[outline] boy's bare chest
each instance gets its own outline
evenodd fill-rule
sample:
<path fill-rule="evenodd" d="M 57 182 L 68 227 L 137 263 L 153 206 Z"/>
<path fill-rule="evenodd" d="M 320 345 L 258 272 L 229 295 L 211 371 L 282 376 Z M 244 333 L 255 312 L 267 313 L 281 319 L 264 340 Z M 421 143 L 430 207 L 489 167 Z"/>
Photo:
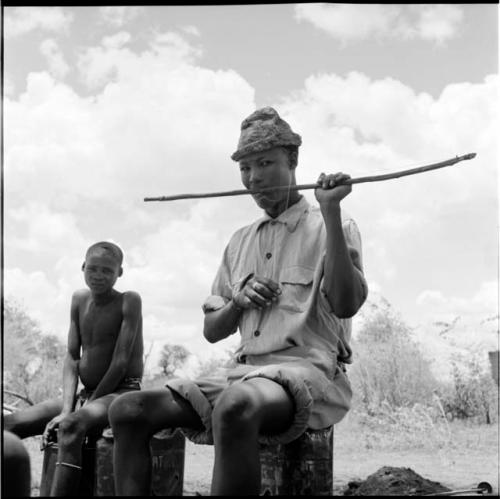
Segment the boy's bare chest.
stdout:
<path fill-rule="evenodd" d="M 89 347 L 103 344 L 114 343 L 120 331 L 123 319 L 121 303 L 117 303 L 121 300 L 117 300 L 103 306 L 96 305 L 92 302 L 87 305 L 80 317 L 80 332 L 83 347 Z"/>

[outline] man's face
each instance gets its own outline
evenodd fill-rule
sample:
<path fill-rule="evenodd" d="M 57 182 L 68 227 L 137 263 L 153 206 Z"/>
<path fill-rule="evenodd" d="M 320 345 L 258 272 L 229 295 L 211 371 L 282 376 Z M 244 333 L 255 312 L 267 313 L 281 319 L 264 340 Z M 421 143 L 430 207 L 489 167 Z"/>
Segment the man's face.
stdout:
<path fill-rule="evenodd" d="M 121 267 L 118 261 L 112 256 L 105 252 L 101 252 L 97 251 L 89 254 L 86 258 L 84 266 L 84 276 L 86 284 L 94 294 L 104 294 L 110 291 L 113 287 L 117 279 L 121 274 Z"/>
<path fill-rule="evenodd" d="M 289 156 L 286 150 L 281 147 L 275 147 L 265 151 L 246 155 L 239 162 L 240 172 L 243 185 L 249 190 L 286 185 L 294 185 L 295 181 L 294 172 L 295 164 L 291 164 Z M 288 195 L 287 190 L 281 190 L 252 195 L 257 204 L 266 211 L 271 212 L 275 211 L 278 207 L 286 202 Z"/>

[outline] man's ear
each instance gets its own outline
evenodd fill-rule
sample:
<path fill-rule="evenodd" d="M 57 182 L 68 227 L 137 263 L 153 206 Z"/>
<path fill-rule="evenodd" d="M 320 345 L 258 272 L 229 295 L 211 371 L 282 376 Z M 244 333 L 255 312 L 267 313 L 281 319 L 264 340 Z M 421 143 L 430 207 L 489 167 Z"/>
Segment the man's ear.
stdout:
<path fill-rule="evenodd" d="M 294 152 L 289 153 L 289 165 L 290 169 L 294 169 L 297 167 L 298 163 L 298 154 L 295 150 Z"/>
<path fill-rule="evenodd" d="M 121 277 L 123 273 L 123 269 L 121 266 L 118 273 L 119 278 L 120 277 Z"/>
<path fill-rule="evenodd" d="M 83 272 L 85 269 L 85 262 L 83 262 L 81 269 Z"/>

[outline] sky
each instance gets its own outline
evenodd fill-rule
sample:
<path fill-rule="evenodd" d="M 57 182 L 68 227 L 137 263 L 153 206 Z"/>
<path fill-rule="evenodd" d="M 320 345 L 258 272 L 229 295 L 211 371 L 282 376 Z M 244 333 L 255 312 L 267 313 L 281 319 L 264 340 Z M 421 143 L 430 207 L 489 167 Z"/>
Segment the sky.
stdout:
<path fill-rule="evenodd" d="M 66 340 L 72 291 L 85 286 L 81 267 L 87 246 L 101 239 L 119 243 L 125 254 L 124 273 L 117 283 L 119 291 L 134 290 L 142 295 L 145 345 L 153 360 L 165 343 L 185 345 L 196 361 L 223 354 L 237 345 L 237 334 L 214 345 L 204 341 L 201 304 L 208 295 L 225 246 L 234 231 L 263 215 L 250 196 L 243 196 L 169 202 L 144 202 L 144 197 L 241 189 L 238 166 L 229 158 L 236 148 L 241 121 L 259 107 L 273 106 L 302 138 L 296 182 L 314 183 L 321 172 L 346 172 L 353 177 L 380 174 L 433 163 L 474 152 L 477 158 L 450 167 L 397 180 L 355 185 L 342 207 L 355 218 L 362 236 L 364 269 L 371 295 L 353 325 L 381 299 L 385 299 L 413 330 L 431 356 L 449 353 L 455 348 L 498 349 L 498 4 L 333 4 L 309 3 L 218 6 L 3 7 L 3 216 L 3 298 L 17 301 L 49 333 Z M 454 324 L 454 338 L 442 332 L 447 324 Z M 303 191 L 304 197 L 315 204 L 313 191 Z"/>

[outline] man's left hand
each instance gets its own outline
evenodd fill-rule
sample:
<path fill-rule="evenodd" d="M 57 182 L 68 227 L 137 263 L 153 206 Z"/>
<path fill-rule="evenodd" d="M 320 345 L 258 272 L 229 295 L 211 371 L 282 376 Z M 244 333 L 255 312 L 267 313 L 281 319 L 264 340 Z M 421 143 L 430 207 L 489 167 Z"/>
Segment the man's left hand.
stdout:
<path fill-rule="evenodd" d="M 338 203 L 351 192 L 353 186 L 340 184 L 344 181 L 351 178 L 350 175 L 340 172 L 338 173 L 326 175 L 325 173 L 321 173 L 317 181 L 318 186 L 315 190 L 315 196 L 320 205 L 327 205 L 331 203 Z"/>

